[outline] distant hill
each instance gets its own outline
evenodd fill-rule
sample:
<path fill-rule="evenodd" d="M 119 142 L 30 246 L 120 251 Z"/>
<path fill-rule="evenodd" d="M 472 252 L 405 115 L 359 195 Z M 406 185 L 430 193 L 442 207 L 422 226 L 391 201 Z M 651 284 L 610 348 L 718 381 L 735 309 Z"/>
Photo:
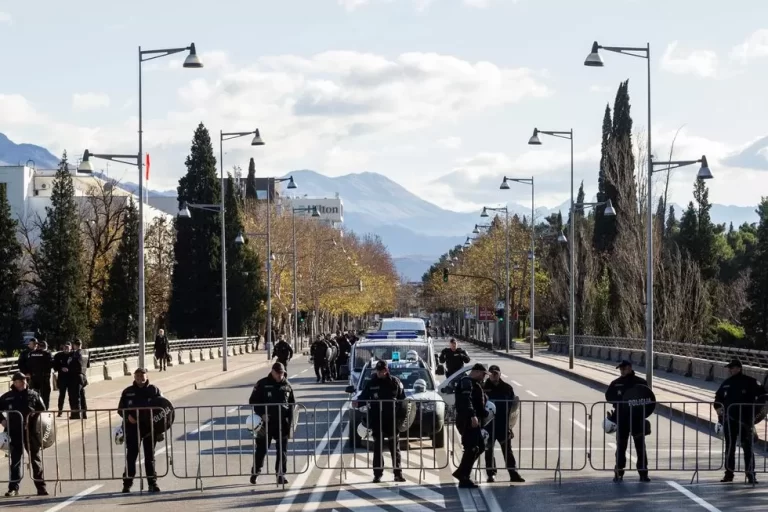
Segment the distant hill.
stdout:
<path fill-rule="evenodd" d="M 11 165 L 9 166 L 23 165 L 31 160 L 34 164 L 36 168 L 45 169 L 53 169 L 57 168 L 61 158 L 55 156 L 46 149 L 42 147 L 25 143 L 17 144 L 12 141 L 2 133 L 0 133 L 0 165 Z"/>

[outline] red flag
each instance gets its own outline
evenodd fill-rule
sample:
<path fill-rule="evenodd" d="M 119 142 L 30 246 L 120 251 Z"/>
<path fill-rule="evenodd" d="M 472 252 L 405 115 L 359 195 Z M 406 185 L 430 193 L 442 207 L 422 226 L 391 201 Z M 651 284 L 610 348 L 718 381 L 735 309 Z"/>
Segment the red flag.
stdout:
<path fill-rule="evenodd" d="M 149 181 L 150 169 L 150 156 L 147 152 L 146 157 L 146 180 Z"/>

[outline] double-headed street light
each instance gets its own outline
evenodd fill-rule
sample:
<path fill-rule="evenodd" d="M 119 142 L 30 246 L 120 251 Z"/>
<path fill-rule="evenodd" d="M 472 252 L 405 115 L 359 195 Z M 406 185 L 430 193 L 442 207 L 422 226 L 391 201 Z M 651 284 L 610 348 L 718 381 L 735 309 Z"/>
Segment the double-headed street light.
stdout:
<path fill-rule="evenodd" d="M 143 214 L 144 192 L 143 147 L 143 118 L 142 83 L 142 63 L 148 61 L 187 51 L 190 51 L 183 64 L 183 68 L 198 69 L 204 67 L 197 54 L 195 44 L 191 43 L 188 47 L 152 50 L 143 50 L 138 46 L 139 74 L 138 109 L 139 134 L 138 145 L 138 166 L 139 178 L 138 182 L 139 210 L 138 245 L 138 333 L 139 355 L 139 366 L 145 368 L 146 335 L 145 286 L 144 251 L 145 242 L 144 237 L 144 218 Z"/>
<path fill-rule="evenodd" d="M 298 306 L 297 283 L 297 251 L 296 236 L 295 213 L 311 213 L 312 218 L 319 218 L 320 214 L 316 206 L 310 207 L 292 207 L 292 231 L 293 253 L 293 300 L 294 340 L 294 350 L 299 350 L 298 341 L 299 337 L 298 328 Z"/>

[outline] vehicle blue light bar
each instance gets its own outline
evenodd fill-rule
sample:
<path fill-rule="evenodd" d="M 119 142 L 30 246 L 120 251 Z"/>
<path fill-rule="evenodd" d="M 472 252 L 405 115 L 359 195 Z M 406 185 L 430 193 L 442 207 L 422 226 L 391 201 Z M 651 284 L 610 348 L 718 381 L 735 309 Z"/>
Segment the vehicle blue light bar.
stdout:
<path fill-rule="evenodd" d="M 415 331 L 379 331 L 375 332 L 367 333 L 366 338 L 369 339 L 415 339 L 419 338 L 419 334 Z"/>

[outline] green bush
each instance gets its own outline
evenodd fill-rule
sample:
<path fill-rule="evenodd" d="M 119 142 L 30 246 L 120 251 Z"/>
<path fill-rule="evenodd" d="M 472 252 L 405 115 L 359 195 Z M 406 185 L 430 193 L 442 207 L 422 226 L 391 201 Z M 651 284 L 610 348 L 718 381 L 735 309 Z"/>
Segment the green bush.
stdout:
<path fill-rule="evenodd" d="M 714 329 L 718 344 L 730 346 L 743 346 L 746 342 L 746 337 L 744 328 L 726 321 L 718 321 Z"/>

